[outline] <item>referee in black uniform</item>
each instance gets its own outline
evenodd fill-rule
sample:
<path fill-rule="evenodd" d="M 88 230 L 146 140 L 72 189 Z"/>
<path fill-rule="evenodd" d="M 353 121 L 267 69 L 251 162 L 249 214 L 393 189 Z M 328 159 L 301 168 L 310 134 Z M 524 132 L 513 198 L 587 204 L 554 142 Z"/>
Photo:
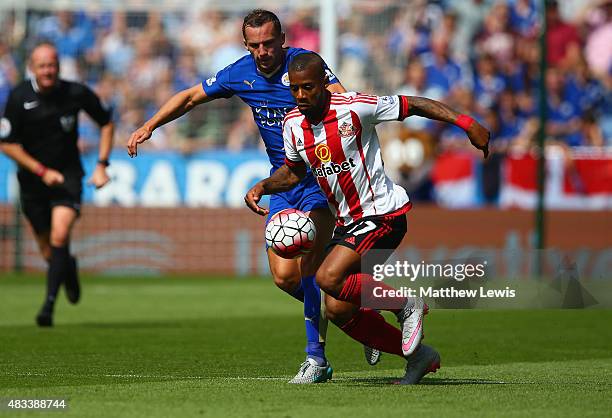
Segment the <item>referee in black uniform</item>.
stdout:
<path fill-rule="evenodd" d="M 0 149 L 19 165 L 18 176 L 23 211 L 35 234 L 41 253 L 48 263 L 47 278 L 47 291 L 44 304 L 36 319 L 39 326 L 52 326 L 53 309 L 60 285 L 64 282 L 68 300 L 72 303 L 79 302 L 80 292 L 76 259 L 69 254 L 70 233 L 80 212 L 83 170 L 77 145 L 78 135 L 78 113 L 82 109 L 101 126 L 98 163 L 89 182 L 97 188 L 104 186 L 109 180 L 106 170 L 114 132 L 110 112 L 103 107 L 98 97 L 85 85 L 59 79 L 59 62 L 56 48 L 51 43 L 41 43 L 34 48 L 30 56 L 29 67 L 34 79 L 22 82 L 10 92 L 4 115 L 0 121 Z"/>

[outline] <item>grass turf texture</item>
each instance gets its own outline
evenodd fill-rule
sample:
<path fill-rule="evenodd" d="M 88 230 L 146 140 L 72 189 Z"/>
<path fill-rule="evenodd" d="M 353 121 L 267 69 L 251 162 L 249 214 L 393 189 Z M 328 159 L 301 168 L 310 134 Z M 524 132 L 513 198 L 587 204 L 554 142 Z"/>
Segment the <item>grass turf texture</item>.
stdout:
<path fill-rule="evenodd" d="M 5 275 L 0 281 L 0 398 L 67 398 L 69 407 L 61 416 L 281 416 L 285 417 L 312 416 L 534 416 L 610 416 L 612 409 L 612 351 L 612 310 L 502 311 L 435 310 L 426 319 L 426 340 L 442 353 L 442 369 L 413 388 L 388 384 L 403 374 L 404 360 L 386 355 L 377 367 L 366 365 L 361 347 L 330 325 L 328 336 L 328 355 L 336 372 L 331 383 L 307 386 L 289 385 L 285 382 L 293 376 L 303 358 L 304 332 L 300 305 L 262 279 L 100 278 L 84 278 L 84 298 L 79 306 L 69 306 L 61 293 L 53 329 L 38 329 L 33 320 L 43 298 L 43 280 L 39 277 Z M 24 415 L 28 412 L 0 411 L 0 415 Z"/>

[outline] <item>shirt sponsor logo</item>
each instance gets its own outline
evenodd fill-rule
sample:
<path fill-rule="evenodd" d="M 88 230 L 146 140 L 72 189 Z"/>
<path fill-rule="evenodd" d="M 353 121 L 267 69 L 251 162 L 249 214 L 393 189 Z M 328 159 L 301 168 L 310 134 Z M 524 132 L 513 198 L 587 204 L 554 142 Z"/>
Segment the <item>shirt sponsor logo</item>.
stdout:
<path fill-rule="evenodd" d="M 255 107 L 255 120 L 260 122 L 261 126 L 267 126 L 272 127 L 274 126 L 281 127 L 283 120 L 286 115 L 292 108 L 273 108 L 262 106 L 264 107 Z"/>
<path fill-rule="evenodd" d="M 23 105 L 24 109 L 26 110 L 30 110 L 35 108 L 39 106 L 39 102 L 37 101 L 32 101 L 28 102 L 24 102 Z"/>
<path fill-rule="evenodd" d="M 346 122 L 344 122 L 339 128 L 339 134 L 341 138 L 346 138 L 351 137 L 355 135 L 355 130 L 354 126 Z"/>
<path fill-rule="evenodd" d="M 331 151 L 328 145 L 324 143 L 319 143 L 315 148 L 315 154 L 318 159 L 323 163 L 327 163 L 327 162 L 331 161 Z"/>
<path fill-rule="evenodd" d="M 287 71 L 286 73 L 284 73 L 281 79 L 282 84 L 285 86 L 289 86 L 290 84 L 288 73 Z"/>
<path fill-rule="evenodd" d="M 7 138 L 10 134 L 12 129 L 10 121 L 6 118 L 4 118 L 4 117 L 0 119 L 0 138 Z"/>
<path fill-rule="evenodd" d="M 356 167 L 354 161 L 351 157 L 348 161 L 344 161 L 339 164 L 334 162 L 323 164 L 317 168 L 312 168 L 313 174 L 317 177 L 325 177 L 339 174 L 343 172 L 350 172 L 352 168 Z"/>

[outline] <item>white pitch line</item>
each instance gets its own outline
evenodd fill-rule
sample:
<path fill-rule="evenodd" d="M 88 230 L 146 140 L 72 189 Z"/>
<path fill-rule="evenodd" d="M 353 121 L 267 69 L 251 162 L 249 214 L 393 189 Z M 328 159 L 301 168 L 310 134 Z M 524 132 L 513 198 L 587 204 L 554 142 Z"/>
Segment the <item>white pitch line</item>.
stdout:
<path fill-rule="evenodd" d="M 156 379 L 157 378 L 162 379 L 185 380 L 284 380 L 289 378 L 279 377 L 241 377 L 237 376 L 235 377 L 213 376 L 183 376 L 161 375 L 148 375 L 126 374 L 105 374 L 103 375 L 77 375 L 75 376 L 98 377 L 105 377 L 128 378 Z"/>
<path fill-rule="evenodd" d="M 52 374 L 29 372 L 23 373 L 0 373 L 0 375 L 8 376 L 29 377 L 66 377 L 75 378 L 79 377 L 94 378 L 111 378 L 134 379 L 155 379 L 178 380 L 227 380 L 232 381 L 236 380 L 241 381 L 288 381 L 291 376 L 279 377 L 252 377 L 230 376 L 186 376 L 164 375 L 121 374 L 68 374 L 64 373 L 58 374 Z M 480 381 L 468 379 L 457 379 L 452 383 L 457 384 L 534 384 L 534 382 L 515 382 L 493 381 L 486 380 Z M 366 378 L 369 379 L 389 379 L 389 376 L 365 376 L 355 375 L 357 376 L 334 377 L 333 382 L 353 382 L 357 380 Z"/>
<path fill-rule="evenodd" d="M 50 374 L 30 372 L 23 373 L 0 373 L 0 375 L 26 377 L 68 377 L 72 378 L 76 377 L 99 378 L 114 378 L 137 379 L 157 379 L 180 380 L 223 380 L 266 381 L 286 381 L 292 378 L 290 376 L 280 377 L 252 377 L 230 376 L 186 376 L 164 375 L 121 374 L 68 374 L 64 373 L 56 374 Z M 352 381 L 361 378 L 357 376 L 355 377 L 335 377 L 333 381 Z"/>
<path fill-rule="evenodd" d="M 237 376 L 233 377 L 217 376 L 186 376 L 164 375 L 152 375 L 130 374 L 68 374 L 64 373 L 56 374 L 51 374 L 28 372 L 23 373 L 0 373 L 0 375 L 25 377 L 29 376 L 38 377 L 84 377 L 93 378 L 108 377 L 115 378 L 138 379 L 158 379 L 181 380 L 285 380 L 290 378 L 288 377 L 241 377 Z"/>

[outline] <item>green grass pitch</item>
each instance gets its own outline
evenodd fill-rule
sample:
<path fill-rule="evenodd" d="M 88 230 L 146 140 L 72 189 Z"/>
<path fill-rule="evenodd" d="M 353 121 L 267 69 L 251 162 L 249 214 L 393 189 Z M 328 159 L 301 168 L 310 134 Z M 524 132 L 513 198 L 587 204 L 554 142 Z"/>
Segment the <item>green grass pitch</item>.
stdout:
<path fill-rule="evenodd" d="M 442 354 L 442 367 L 436 375 L 428 375 L 419 386 L 407 387 L 388 384 L 403 373 L 404 360 L 387 355 L 375 368 L 365 364 L 361 347 L 330 325 L 328 336 L 328 356 L 336 372 L 331 383 L 307 386 L 287 385 L 303 358 L 304 333 L 301 306 L 264 279 L 127 278 L 84 277 L 84 298 L 78 306 L 69 306 L 61 293 L 53 329 L 38 329 L 33 320 L 44 294 L 42 277 L 4 275 L 0 280 L 0 398 L 67 398 L 69 409 L 52 416 L 104 417 L 133 416 L 160 417 L 218 416 L 342 417 L 473 416 L 599 417 L 612 415 L 612 310 L 499 311 L 433 310 L 426 319 L 426 342 L 436 347 Z M 27 413 L 3 410 L 0 416 L 19 416 Z"/>

